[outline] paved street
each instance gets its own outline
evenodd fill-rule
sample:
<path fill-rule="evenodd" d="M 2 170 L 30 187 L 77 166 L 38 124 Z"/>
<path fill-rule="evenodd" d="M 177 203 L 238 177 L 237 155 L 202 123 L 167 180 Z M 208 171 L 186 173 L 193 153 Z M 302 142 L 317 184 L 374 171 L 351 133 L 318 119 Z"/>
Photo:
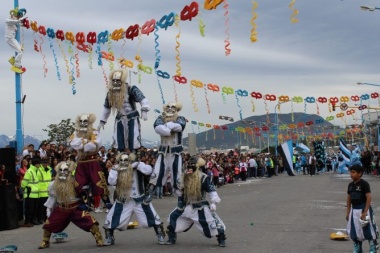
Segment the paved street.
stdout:
<path fill-rule="evenodd" d="M 97 248 L 95 242 L 90 233 L 83 232 L 72 224 L 66 230 L 69 234 L 68 241 L 60 244 L 52 243 L 50 248 L 43 250 L 38 250 L 42 235 L 41 226 L 4 231 L 0 231 L 0 245 L 15 244 L 19 247 L 18 252 L 125 252 L 190 252 L 232 252 L 236 253 L 245 252 L 287 252 L 298 253 L 305 252 L 312 253 L 353 252 L 352 241 L 334 241 L 330 239 L 330 233 L 345 230 L 346 223 L 345 212 L 346 189 L 350 180 L 349 175 L 328 174 L 324 173 L 313 177 L 300 175 L 291 178 L 285 174 L 270 178 L 250 180 L 246 182 L 231 184 L 217 189 L 222 201 L 217 207 L 217 212 L 227 227 L 227 248 L 218 248 L 216 238 L 210 239 L 204 237 L 192 227 L 189 232 L 178 234 L 176 245 L 158 245 L 153 229 L 137 228 L 122 232 L 115 231 L 116 244 L 110 247 Z M 154 201 L 154 205 L 161 217 L 165 222 L 169 213 L 176 205 L 176 197 L 168 197 Z M 375 213 L 379 216 L 380 204 L 380 179 L 373 176 L 364 176 L 371 185 Z M 104 221 L 105 213 L 94 214 L 101 225 Z M 368 244 L 364 243 L 363 249 L 368 253 Z"/>

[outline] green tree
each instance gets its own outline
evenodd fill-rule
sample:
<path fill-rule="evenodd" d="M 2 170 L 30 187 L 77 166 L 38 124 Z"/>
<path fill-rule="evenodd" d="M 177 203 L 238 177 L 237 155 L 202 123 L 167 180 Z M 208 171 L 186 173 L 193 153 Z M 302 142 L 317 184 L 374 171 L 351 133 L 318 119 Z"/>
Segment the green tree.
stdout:
<path fill-rule="evenodd" d="M 67 120 L 63 120 L 58 124 L 51 124 L 46 127 L 49 129 L 43 129 L 43 131 L 47 132 L 49 138 L 48 142 L 56 141 L 54 142 L 68 144 L 69 137 L 71 136 L 75 129 L 74 127 L 75 123 L 70 121 L 72 120 L 70 119 L 65 119 Z"/>

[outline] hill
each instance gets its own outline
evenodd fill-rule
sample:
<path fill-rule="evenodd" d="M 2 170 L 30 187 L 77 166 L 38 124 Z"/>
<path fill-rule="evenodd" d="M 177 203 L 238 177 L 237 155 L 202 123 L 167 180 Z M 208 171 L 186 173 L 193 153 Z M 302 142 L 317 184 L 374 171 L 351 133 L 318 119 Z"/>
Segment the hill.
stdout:
<path fill-rule="evenodd" d="M 201 149 L 229 149 L 238 148 L 242 146 L 248 146 L 251 148 L 255 148 L 262 149 L 268 146 L 275 146 L 275 140 L 274 136 L 276 132 L 275 130 L 276 114 L 270 113 L 271 114 L 260 115 L 248 117 L 242 120 L 220 126 L 220 127 L 227 126 L 228 130 L 210 128 L 210 130 L 198 133 L 196 133 L 196 139 L 197 147 Z M 297 129 L 289 130 L 279 130 L 280 126 L 284 124 L 288 125 L 291 124 L 296 124 L 300 122 L 313 122 L 313 124 L 302 130 L 306 136 L 316 132 L 322 132 L 329 133 L 338 130 L 336 129 L 342 130 L 339 127 L 335 126 L 320 116 L 315 114 L 308 114 L 297 112 L 298 113 L 278 114 L 278 133 L 287 134 L 296 133 Z M 249 127 L 253 130 L 256 126 L 261 128 L 267 124 L 269 128 L 268 132 L 261 131 L 261 138 L 255 134 L 251 135 L 232 130 L 239 127 L 245 128 Z M 188 141 L 187 136 L 184 140 L 184 143 L 187 147 Z M 320 122 L 319 124 L 315 124 L 315 122 Z M 266 122 L 270 122 L 269 126 Z M 188 125 L 187 127 L 192 127 Z"/>

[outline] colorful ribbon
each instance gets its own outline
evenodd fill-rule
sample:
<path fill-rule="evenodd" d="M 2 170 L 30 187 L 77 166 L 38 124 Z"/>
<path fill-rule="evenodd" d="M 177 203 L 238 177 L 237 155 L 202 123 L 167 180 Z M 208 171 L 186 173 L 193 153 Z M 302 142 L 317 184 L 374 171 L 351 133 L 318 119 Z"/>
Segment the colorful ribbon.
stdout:
<path fill-rule="evenodd" d="M 163 92 L 161 84 L 159 79 L 159 75 L 157 73 L 159 71 L 156 71 L 157 80 L 158 85 L 161 96 L 162 102 L 162 104 L 165 104 L 165 101 Z"/>
<path fill-rule="evenodd" d="M 293 12 L 290 18 L 291 22 L 292 23 L 296 23 L 300 21 L 295 17 L 298 15 L 299 11 L 297 9 L 293 8 L 294 4 L 295 4 L 296 0 L 292 0 L 290 4 L 289 3 L 289 7 Z"/>
<path fill-rule="evenodd" d="M 181 30 L 179 26 L 180 17 L 177 15 L 175 15 L 175 25 L 178 29 L 178 32 L 175 38 L 176 38 L 176 45 L 175 50 L 177 54 L 176 55 L 176 61 L 177 59 L 176 68 L 176 76 L 181 76 L 181 64 L 180 53 L 179 49 L 180 45 L 179 39 L 181 34 Z"/>
<path fill-rule="evenodd" d="M 231 53 L 230 44 L 230 40 L 229 42 L 230 37 L 229 30 L 229 11 L 228 9 L 229 5 L 227 0 L 223 0 L 224 5 L 223 6 L 225 10 L 224 14 L 225 18 L 225 27 L 226 25 L 225 33 L 226 37 L 224 41 L 225 43 L 225 55 L 227 56 Z"/>
<path fill-rule="evenodd" d="M 255 11 L 258 5 L 258 3 L 256 1 L 252 0 L 252 17 L 250 22 L 252 26 L 250 39 L 252 43 L 255 42 L 257 42 L 257 34 L 258 34 L 256 30 L 257 29 L 257 25 L 256 25 L 255 21 L 257 18 L 257 13 Z"/>

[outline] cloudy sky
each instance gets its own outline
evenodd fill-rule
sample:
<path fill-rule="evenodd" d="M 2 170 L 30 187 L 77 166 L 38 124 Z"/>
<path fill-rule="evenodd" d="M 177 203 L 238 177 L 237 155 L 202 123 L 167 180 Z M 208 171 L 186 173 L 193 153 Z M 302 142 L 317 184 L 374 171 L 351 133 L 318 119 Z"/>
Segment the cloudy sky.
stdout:
<path fill-rule="evenodd" d="M 254 115 L 260 115 L 274 112 L 277 101 L 252 100 L 249 94 L 254 91 L 279 96 L 324 97 L 361 95 L 379 91 L 378 87 L 364 85 L 358 87 L 357 82 L 380 84 L 380 55 L 378 47 L 380 36 L 380 11 L 369 12 L 360 10 L 359 5 L 380 6 L 380 1 L 371 0 L 320 0 L 316 1 L 296 0 L 293 7 L 299 11 L 297 24 L 290 22 L 292 11 L 289 7 L 291 0 L 256 1 L 258 5 L 256 10 L 257 42 L 251 43 L 252 0 L 228 1 L 228 17 L 222 4 L 215 10 L 204 10 L 203 1 L 199 1 L 200 13 L 190 21 L 180 21 L 178 26 L 172 25 L 166 29 L 159 29 L 157 43 L 154 34 L 144 35 L 140 39 L 114 41 L 100 45 L 102 51 L 114 51 L 116 58 L 122 57 L 135 61 L 131 74 L 131 83 L 138 86 L 148 99 L 152 109 L 149 113 L 149 121 L 142 121 L 142 138 L 150 140 L 159 140 L 159 136 L 153 131 L 153 122 L 158 115 L 154 110 L 162 110 L 163 102 L 178 100 L 184 104 L 181 114 L 191 121 L 214 125 L 222 125 L 229 122 L 218 119 L 220 115 L 232 117 L 236 120 Z M 47 138 L 47 134 L 41 130 L 68 118 L 74 119 L 79 113 L 90 112 L 100 116 L 106 92 L 106 83 L 102 73 L 108 74 L 112 65 L 103 59 L 103 68 L 98 65 L 97 55 L 93 52 L 90 59 L 89 54 L 78 51 L 80 76 L 75 78 L 76 95 L 73 95 L 65 60 L 68 60 L 69 72 L 74 68 L 70 61 L 69 44 L 65 41 L 59 43 L 29 29 L 23 29 L 22 36 L 24 47 L 23 64 L 28 70 L 22 77 L 22 93 L 26 98 L 23 108 L 23 124 L 24 134 L 34 136 L 39 139 Z M 189 0 L 145 0 L 133 1 L 111 0 L 107 1 L 95 0 L 60 1 L 40 0 L 19 0 L 19 6 L 26 9 L 28 18 L 45 27 L 75 33 L 102 32 L 107 30 L 111 33 L 116 29 L 128 27 L 135 24 L 143 25 L 147 20 L 154 19 L 158 20 L 171 13 L 180 14 L 183 8 L 193 2 Z M 0 63 L 1 75 L 0 96 L 1 134 L 14 135 L 16 131 L 15 76 L 7 61 L 13 52 L 4 39 L 0 44 Z M 173 83 L 172 79 L 158 78 L 152 74 L 133 74 L 136 69 L 135 54 L 141 55 L 144 65 L 154 67 L 158 48 L 161 59 L 159 69 L 174 76 L 181 66 L 181 74 L 189 80 L 187 84 Z M 248 96 L 237 96 L 195 87 L 191 90 L 190 80 L 197 80 L 206 83 L 248 92 Z M 317 104 L 286 103 L 281 106 L 281 113 L 298 112 L 317 113 Z M 0 17 L 4 22 L 13 6 L 13 0 L 3 1 Z M 114 127 L 112 114 L 103 132 L 103 139 L 109 141 Z M 334 124 L 356 123 L 360 117 L 360 113 L 355 119 L 351 117 L 333 120 Z M 324 118 L 331 115 L 326 104 L 319 104 L 319 112 Z M 185 134 L 207 130 L 188 123 Z M 225 56 L 225 39 L 229 39 L 231 52 Z M 364 101 L 372 107 L 379 107 L 379 100 Z M 205 25 L 205 36 L 201 36 L 199 26 L 201 20 Z M 176 53 L 176 38 L 179 32 L 179 61 Z M 34 51 L 36 42 L 43 52 Z M 56 66 L 50 42 L 57 58 Z M 119 67 L 114 61 L 114 69 Z M 5 25 L 0 32 L 4 34 Z"/>

